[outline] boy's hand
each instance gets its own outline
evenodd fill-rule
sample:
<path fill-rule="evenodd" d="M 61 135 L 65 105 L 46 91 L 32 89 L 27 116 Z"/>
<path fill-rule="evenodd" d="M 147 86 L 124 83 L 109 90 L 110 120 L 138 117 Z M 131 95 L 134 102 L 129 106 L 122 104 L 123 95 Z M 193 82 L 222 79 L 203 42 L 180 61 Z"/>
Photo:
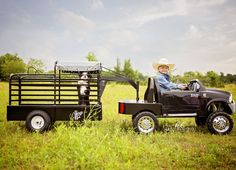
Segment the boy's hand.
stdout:
<path fill-rule="evenodd" d="M 186 90 L 187 88 L 187 84 L 181 84 L 180 88 L 182 89 L 180 90 Z"/>

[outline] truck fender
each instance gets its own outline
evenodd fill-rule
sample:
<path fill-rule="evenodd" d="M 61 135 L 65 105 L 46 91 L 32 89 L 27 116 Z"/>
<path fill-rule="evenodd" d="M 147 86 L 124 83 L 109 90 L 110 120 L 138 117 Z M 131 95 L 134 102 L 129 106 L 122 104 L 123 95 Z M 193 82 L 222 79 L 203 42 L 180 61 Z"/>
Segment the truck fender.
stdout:
<path fill-rule="evenodd" d="M 152 113 L 156 116 L 157 116 L 153 111 L 146 109 L 142 109 L 144 110 L 140 110 L 136 113 L 132 115 L 132 121 L 139 113 L 144 112 L 148 112 Z"/>
<path fill-rule="evenodd" d="M 226 113 L 231 114 L 233 114 L 233 112 L 231 108 L 230 108 L 228 104 L 229 104 L 229 101 L 223 98 L 215 98 L 217 99 L 213 99 L 208 102 L 205 108 L 205 112 L 207 112 L 207 108 L 210 107 L 208 106 L 214 102 L 220 102 L 225 104 Z"/>

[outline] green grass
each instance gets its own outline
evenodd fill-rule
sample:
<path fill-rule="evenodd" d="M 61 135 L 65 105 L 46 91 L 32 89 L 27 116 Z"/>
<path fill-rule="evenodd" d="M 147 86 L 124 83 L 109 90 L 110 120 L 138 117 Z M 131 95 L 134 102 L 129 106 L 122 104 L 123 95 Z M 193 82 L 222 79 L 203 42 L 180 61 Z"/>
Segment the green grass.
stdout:
<path fill-rule="evenodd" d="M 139 135 L 133 132 L 130 116 L 126 116 L 117 114 L 117 102 L 121 99 L 135 99 L 135 91 L 131 86 L 111 84 L 107 86 L 102 99 L 103 103 L 103 120 L 99 122 L 89 122 L 82 126 L 74 126 L 72 122 L 65 123 L 61 122 L 56 123 L 54 128 L 48 132 L 41 134 L 26 132 L 24 122 L 6 122 L 6 108 L 8 100 L 8 83 L 0 83 L 0 169 L 235 169 L 236 163 L 236 134 L 235 127 L 230 135 L 223 136 L 211 135 L 206 130 L 197 128 L 193 119 L 160 119 L 160 129 L 157 133 L 150 135 Z M 232 92 L 234 96 L 234 100 L 236 100 L 236 85 L 227 85 L 225 89 Z M 142 98 L 146 87 L 141 87 L 140 93 Z M 233 118 L 236 123 L 235 114 Z"/>

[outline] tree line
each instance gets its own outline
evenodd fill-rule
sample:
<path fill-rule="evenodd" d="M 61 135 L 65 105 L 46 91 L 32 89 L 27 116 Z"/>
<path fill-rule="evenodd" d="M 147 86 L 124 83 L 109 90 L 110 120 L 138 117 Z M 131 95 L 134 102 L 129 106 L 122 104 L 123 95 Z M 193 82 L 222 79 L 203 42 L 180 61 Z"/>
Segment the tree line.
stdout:
<path fill-rule="evenodd" d="M 231 84 L 236 83 L 236 74 L 225 74 L 221 72 L 220 74 L 214 71 L 209 71 L 205 73 L 203 73 L 195 71 L 189 71 L 187 72 L 186 72 L 182 75 L 174 75 L 171 73 L 170 72 L 171 80 L 174 82 L 178 83 L 182 83 L 186 84 L 192 80 L 195 79 L 199 79 L 205 86 L 216 87 L 224 87 L 225 84 Z M 119 59 L 117 59 L 116 66 L 114 66 L 114 70 L 118 73 L 124 74 L 126 76 L 131 78 L 131 79 L 140 81 L 141 84 L 146 84 L 148 79 L 148 76 L 144 75 L 140 72 L 137 70 L 133 69 L 131 62 L 131 60 L 129 59 L 124 60 L 124 63 L 122 67 L 121 63 Z"/>
<path fill-rule="evenodd" d="M 205 86 L 216 87 L 224 87 L 225 84 L 235 84 L 236 82 L 236 74 L 225 74 L 221 72 L 220 74 L 219 74 L 214 71 L 209 71 L 204 74 L 205 73 L 198 72 L 188 71 L 190 72 L 186 72 L 181 76 L 182 75 L 178 75 L 172 76 L 172 80 L 178 83 L 186 83 L 193 79 L 199 79 Z"/>
<path fill-rule="evenodd" d="M 28 62 L 26 64 L 24 61 L 21 57 L 16 54 L 13 54 L 7 53 L 1 56 L 0 57 L 0 80 L 6 81 L 8 80 L 11 73 L 42 73 L 46 72 L 44 68 L 45 65 L 40 59 L 30 58 Z M 205 73 L 189 71 L 190 72 L 186 72 L 182 75 L 175 75 L 171 74 L 172 81 L 176 82 L 177 83 L 187 83 L 191 80 L 194 79 L 198 79 L 203 82 L 204 86 L 219 87 L 223 87 L 225 83 L 226 84 L 236 83 L 236 74 L 225 74 L 221 72 L 220 74 L 217 73 L 213 71 L 209 71 Z M 132 64 L 130 59 L 125 59 L 122 63 L 119 58 L 117 58 L 116 63 L 113 69 L 117 74 L 121 74 L 126 76 L 136 81 L 139 81 L 141 85 L 142 84 L 146 84 L 147 82 L 148 76 L 143 74 L 136 69 L 132 68 Z M 87 61 L 97 61 L 97 60 L 96 56 L 92 53 L 90 51 L 86 57 Z M 114 73 L 108 71 L 106 74 L 112 74 Z M 50 72 L 52 71 L 47 71 Z"/>
<path fill-rule="evenodd" d="M 170 73 L 172 81 L 178 83 L 188 83 L 190 80 L 195 79 L 199 79 L 205 86 L 216 87 L 222 87 L 226 84 L 231 84 L 236 83 L 236 74 L 225 74 L 221 72 L 220 74 L 214 71 L 209 71 L 205 73 L 206 74 L 199 72 L 195 71 L 189 71 L 187 72 L 186 72 L 182 75 L 174 75 Z M 114 71 L 120 74 L 122 74 L 132 79 L 140 82 L 140 84 L 146 84 L 149 76 L 143 74 L 137 70 L 133 69 L 130 59 L 125 59 L 122 66 L 122 64 L 119 58 L 117 58 L 116 63 L 116 64 L 113 68 Z M 89 53 L 87 57 L 85 58 L 89 61 L 97 61 L 96 57 L 93 53 Z"/>
<path fill-rule="evenodd" d="M 42 73 L 46 70 L 44 68 L 45 64 L 39 59 L 30 58 L 28 62 L 26 64 L 24 61 L 18 54 L 13 54 L 7 53 L 5 54 L 0 56 L 0 80 L 7 81 L 12 73 Z"/>

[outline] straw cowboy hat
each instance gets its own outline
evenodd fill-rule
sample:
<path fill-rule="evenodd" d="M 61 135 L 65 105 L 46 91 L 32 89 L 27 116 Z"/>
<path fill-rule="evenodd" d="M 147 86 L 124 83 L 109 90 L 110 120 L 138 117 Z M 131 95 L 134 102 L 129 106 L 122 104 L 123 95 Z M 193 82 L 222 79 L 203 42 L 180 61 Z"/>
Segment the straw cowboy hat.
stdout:
<path fill-rule="evenodd" d="M 157 72 L 159 67 L 164 65 L 169 67 L 170 70 L 174 68 L 175 65 L 173 64 L 169 64 L 168 60 L 165 58 L 161 58 L 158 62 L 154 63 L 153 62 L 153 67 Z"/>

